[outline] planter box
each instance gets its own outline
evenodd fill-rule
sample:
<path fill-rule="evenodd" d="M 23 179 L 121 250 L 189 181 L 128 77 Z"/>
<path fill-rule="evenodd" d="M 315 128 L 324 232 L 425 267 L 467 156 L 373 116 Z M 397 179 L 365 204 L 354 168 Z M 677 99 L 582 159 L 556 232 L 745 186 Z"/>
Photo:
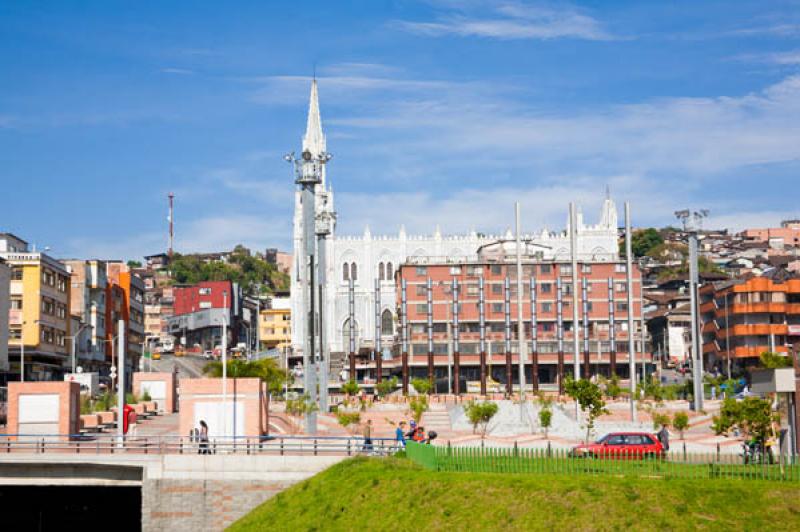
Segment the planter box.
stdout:
<path fill-rule="evenodd" d="M 116 422 L 116 411 L 106 411 L 104 412 L 98 412 L 97 414 L 100 418 L 100 423 L 105 425 L 112 424 Z"/>
<path fill-rule="evenodd" d="M 82 415 L 80 416 L 82 428 L 87 429 L 96 429 L 101 422 L 101 418 L 99 414 L 89 414 L 87 415 Z"/>
<path fill-rule="evenodd" d="M 776 393 L 792 393 L 796 391 L 795 378 L 795 371 L 793 367 L 788 368 L 770 369 L 755 369 L 751 371 L 752 385 L 752 391 L 757 394 Z"/>
<path fill-rule="evenodd" d="M 133 409 L 135 413 L 139 416 L 143 415 L 145 412 L 145 406 L 146 405 L 140 403 L 136 404 L 130 405 Z"/>

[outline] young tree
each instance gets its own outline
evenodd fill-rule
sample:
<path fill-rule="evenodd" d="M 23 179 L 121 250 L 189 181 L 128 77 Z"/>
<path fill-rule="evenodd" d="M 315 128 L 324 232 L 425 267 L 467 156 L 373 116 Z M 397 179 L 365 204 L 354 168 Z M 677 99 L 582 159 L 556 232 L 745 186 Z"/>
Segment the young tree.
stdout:
<path fill-rule="evenodd" d="M 689 415 L 685 412 L 676 412 L 673 417 L 672 425 L 679 433 L 680 439 L 683 440 L 684 438 L 684 432 L 689 426 Z"/>
<path fill-rule="evenodd" d="M 669 427 L 672 423 L 669 413 L 664 413 L 656 411 L 652 411 L 652 417 L 653 429 L 657 430 L 663 426 Z"/>
<path fill-rule="evenodd" d="M 497 413 L 499 408 L 497 404 L 493 402 L 485 402 L 479 403 L 474 400 L 471 400 L 463 406 L 466 415 L 473 427 L 473 434 L 480 425 L 481 429 L 481 437 L 485 440 L 486 431 L 491 420 Z"/>
<path fill-rule="evenodd" d="M 739 401 L 734 398 L 727 398 L 723 403 L 719 416 L 714 416 L 712 427 L 717 434 L 726 434 L 733 428 L 737 428 L 743 433 L 751 437 L 763 446 L 766 440 L 772 434 L 772 425 L 780 421 L 780 415 L 772 412 L 772 406 L 769 400 L 751 396 Z"/>
<path fill-rule="evenodd" d="M 540 425 L 544 432 L 545 439 L 548 439 L 548 431 L 551 425 L 552 421 L 552 411 L 548 408 L 542 408 L 539 412 L 539 419 Z"/>
<path fill-rule="evenodd" d="M 393 377 L 390 379 L 384 379 L 377 383 L 376 387 L 376 391 L 379 397 L 383 398 L 393 392 L 397 389 L 398 380 L 397 377 Z"/>
<path fill-rule="evenodd" d="M 348 400 L 352 397 L 358 394 L 359 390 L 359 386 L 354 380 L 350 380 L 341 386 L 341 390 L 346 396 Z"/>
<path fill-rule="evenodd" d="M 791 357 L 777 353 L 765 351 L 759 357 L 761 367 L 768 369 L 776 369 L 792 367 L 794 365 Z"/>
<path fill-rule="evenodd" d="M 422 395 L 426 395 L 431 392 L 432 388 L 432 384 L 430 380 L 426 379 L 416 378 L 411 381 L 412 386 L 418 394 Z"/>
<path fill-rule="evenodd" d="M 409 403 L 409 407 L 411 412 L 411 415 L 415 422 L 419 423 L 425 411 L 429 409 L 427 397 L 428 396 L 422 395 L 416 397 L 412 397 Z"/>
<path fill-rule="evenodd" d="M 584 379 L 575 380 L 569 377 L 565 383 L 565 392 L 578 403 L 582 411 L 585 413 L 587 421 L 586 428 L 586 441 L 588 444 L 592 430 L 594 429 L 594 422 L 600 416 L 609 412 L 605 407 L 605 401 L 603 400 L 601 391 L 598 385 L 588 380 Z"/>
<path fill-rule="evenodd" d="M 309 395 L 305 394 L 295 399 L 288 399 L 286 402 L 286 411 L 287 415 L 292 416 L 298 419 L 295 424 L 295 430 L 299 432 L 300 428 L 300 421 L 309 414 L 318 410 L 318 405 L 310 400 Z"/>

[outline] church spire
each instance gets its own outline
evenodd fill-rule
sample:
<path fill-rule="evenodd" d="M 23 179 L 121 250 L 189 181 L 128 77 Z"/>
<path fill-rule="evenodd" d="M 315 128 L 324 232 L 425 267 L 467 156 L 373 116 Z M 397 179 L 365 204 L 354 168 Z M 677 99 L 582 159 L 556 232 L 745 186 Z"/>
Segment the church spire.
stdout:
<path fill-rule="evenodd" d="M 317 156 L 326 151 L 326 143 L 322 128 L 319 105 L 317 82 L 315 77 L 312 82 L 311 89 L 307 122 L 307 128 L 303 140 L 303 151 L 310 151 L 312 155 Z"/>

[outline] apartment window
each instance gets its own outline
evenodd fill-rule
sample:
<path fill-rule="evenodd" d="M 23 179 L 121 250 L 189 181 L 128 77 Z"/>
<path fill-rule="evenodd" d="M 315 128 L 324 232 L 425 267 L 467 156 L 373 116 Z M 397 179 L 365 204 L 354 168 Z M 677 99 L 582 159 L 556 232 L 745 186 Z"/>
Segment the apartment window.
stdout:
<path fill-rule="evenodd" d="M 66 342 L 65 341 L 65 335 L 62 331 L 58 331 L 55 336 L 56 336 L 56 344 L 61 347 L 64 347 Z"/>
<path fill-rule="evenodd" d="M 592 312 L 593 310 L 593 304 L 592 302 L 588 302 L 587 304 L 587 308 L 588 312 Z"/>
<path fill-rule="evenodd" d="M 627 271 L 625 263 L 618 263 L 616 264 L 615 265 L 615 272 L 618 273 L 624 273 Z"/>
<path fill-rule="evenodd" d="M 49 315 L 55 315 L 55 304 L 53 300 L 49 298 L 42 298 L 42 312 Z"/>
<path fill-rule="evenodd" d="M 492 265 L 491 268 L 491 273 L 494 275 L 498 275 L 502 274 L 502 266 L 500 265 Z"/>
<path fill-rule="evenodd" d="M 568 295 L 572 294 L 573 290 L 572 287 L 572 283 L 564 283 L 563 282 L 562 287 L 563 294 Z"/>
<path fill-rule="evenodd" d="M 66 306 L 58 303 L 57 308 L 57 314 L 58 318 L 63 319 L 67 318 L 66 317 Z"/>
<path fill-rule="evenodd" d="M 415 290 L 416 295 L 419 296 L 425 296 L 427 293 L 427 289 L 426 285 L 416 285 Z"/>
<path fill-rule="evenodd" d="M 627 302 L 616 302 L 616 310 L 619 312 L 627 312 L 628 308 Z"/>
<path fill-rule="evenodd" d="M 625 282 L 619 282 L 615 283 L 615 288 L 616 292 L 623 293 L 627 292 L 627 283 Z"/>
<path fill-rule="evenodd" d="M 42 269 L 42 282 L 48 286 L 55 287 L 56 283 L 56 276 L 52 271 L 47 269 Z"/>
<path fill-rule="evenodd" d="M 411 327 L 411 333 L 414 334 L 424 334 L 425 332 L 425 325 L 423 324 L 412 324 Z"/>
<path fill-rule="evenodd" d="M 541 324 L 542 330 L 544 332 L 552 332 L 554 329 L 554 323 L 550 322 L 545 322 Z"/>
<path fill-rule="evenodd" d="M 572 273 L 572 266 L 569 264 L 562 264 L 559 269 L 560 275 L 563 276 L 571 275 Z"/>
<path fill-rule="evenodd" d="M 503 285 L 495 283 L 495 284 L 490 285 L 492 286 L 492 294 L 502 294 L 503 290 Z"/>
<path fill-rule="evenodd" d="M 543 294 L 548 294 L 552 292 L 552 283 L 543 283 L 540 285 L 540 289 Z"/>
<path fill-rule="evenodd" d="M 213 290 L 209 287 L 203 287 L 198 289 L 198 294 L 202 296 L 207 296 L 211 295 L 211 290 Z"/>
<path fill-rule="evenodd" d="M 417 303 L 416 308 L 417 313 L 426 314 L 427 314 L 428 310 L 428 305 L 426 304 L 418 304 Z"/>
<path fill-rule="evenodd" d="M 496 313 L 500 313 L 503 312 L 503 304 L 501 303 L 492 303 L 491 308 L 492 308 L 492 312 Z"/>
<path fill-rule="evenodd" d="M 482 267 L 480 266 L 468 266 L 467 269 L 467 274 L 471 276 L 481 276 L 482 274 Z"/>
<path fill-rule="evenodd" d="M 423 266 L 416 266 L 415 271 L 416 275 L 419 276 L 423 276 L 427 275 L 427 267 Z"/>
<path fill-rule="evenodd" d="M 581 269 L 582 273 L 589 274 L 592 272 L 592 268 L 591 264 L 582 264 Z"/>
<path fill-rule="evenodd" d="M 21 267 L 13 267 L 11 273 L 11 280 L 22 280 L 23 278 L 23 268 Z"/>
<path fill-rule="evenodd" d="M 23 301 L 21 298 L 17 297 L 12 297 L 10 301 L 10 309 L 13 310 L 22 310 L 23 306 Z"/>
<path fill-rule="evenodd" d="M 55 337 L 53 329 L 49 327 L 41 327 L 41 339 L 42 343 L 53 344 L 55 340 Z"/>
<path fill-rule="evenodd" d="M 21 328 L 10 328 L 9 331 L 9 339 L 12 340 L 19 340 L 21 339 L 21 335 L 22 333 Z"/>
<path fill-rule="evenodd" d="M 58 284 L 57 288 L 60 292 L 65 293 L 66 293 L 67 289 L 67 278 L 64 276 L 59 275 L 58 278 Z"/>
<path fill-rule="evenodd" d="M 550 274 L 552 270 L 552 266 L 549 264 L 544 264 L 540 265 L 540 270 L 542 274 Z"/>
<path fill-rule="evenodd" d="M 459 275 L 463 272 L 462 271 L 460 266 L 452 266 L 450 269 L 450 274 L 453 275 Z"/>
<path fill-rule="evenodd" d="M 467 295 L 473 296 L 478 295 L 479 291 L 479 287 L 477 285 L 471 284 L 472 285 L 467 285 Z"/>
<path fill-rule="evenodd" d="M 552 312 L 552 303 L 548 302 L 546 302 L 541 304 L 541 311 L 547 313 Z"/>

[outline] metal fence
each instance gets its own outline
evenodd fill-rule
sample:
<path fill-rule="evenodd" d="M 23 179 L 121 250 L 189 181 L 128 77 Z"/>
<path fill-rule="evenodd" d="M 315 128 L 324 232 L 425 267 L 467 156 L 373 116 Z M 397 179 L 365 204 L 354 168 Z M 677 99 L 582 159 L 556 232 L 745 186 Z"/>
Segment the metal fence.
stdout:
<path fill-rule="evenodd" d="M 484 473 L 633 476 L 651 478 L 700 479 L 751 479 L 793 481 L 800 481 L 800 465 L 768 462 L 746 463 L 741 455 L 733 454 L 669 452 L 662 456 L 647 458 L 633 453 L 602 457 L 589 457 L 573 456 L 569 450 L 554 449 L 502 448 L 436 446 L 409 442 L 406 449 L 407 457 L 429 470 L 440 471 Z"/>
<path fill-rule="evenodd" d="M 209 438 L 206 442 L 193 438 L 166 435 L 142 437 L 134 436 L 119 437 L 112 435 L 50 435 L 12 434 L 0 436 L 0 453 L 35 453 L 112 454 L 116 453 L 153 454 L 259 454 L 282 455 L 329 455 L 348 456 L 361 455 L 384 456 L 397 452 L 397 443 L 394 439 L 382 438 L 373 438 L 371 444 L 366 444 L 362 437 L 291 436 L 253 437 L 244 436 Z"/>

